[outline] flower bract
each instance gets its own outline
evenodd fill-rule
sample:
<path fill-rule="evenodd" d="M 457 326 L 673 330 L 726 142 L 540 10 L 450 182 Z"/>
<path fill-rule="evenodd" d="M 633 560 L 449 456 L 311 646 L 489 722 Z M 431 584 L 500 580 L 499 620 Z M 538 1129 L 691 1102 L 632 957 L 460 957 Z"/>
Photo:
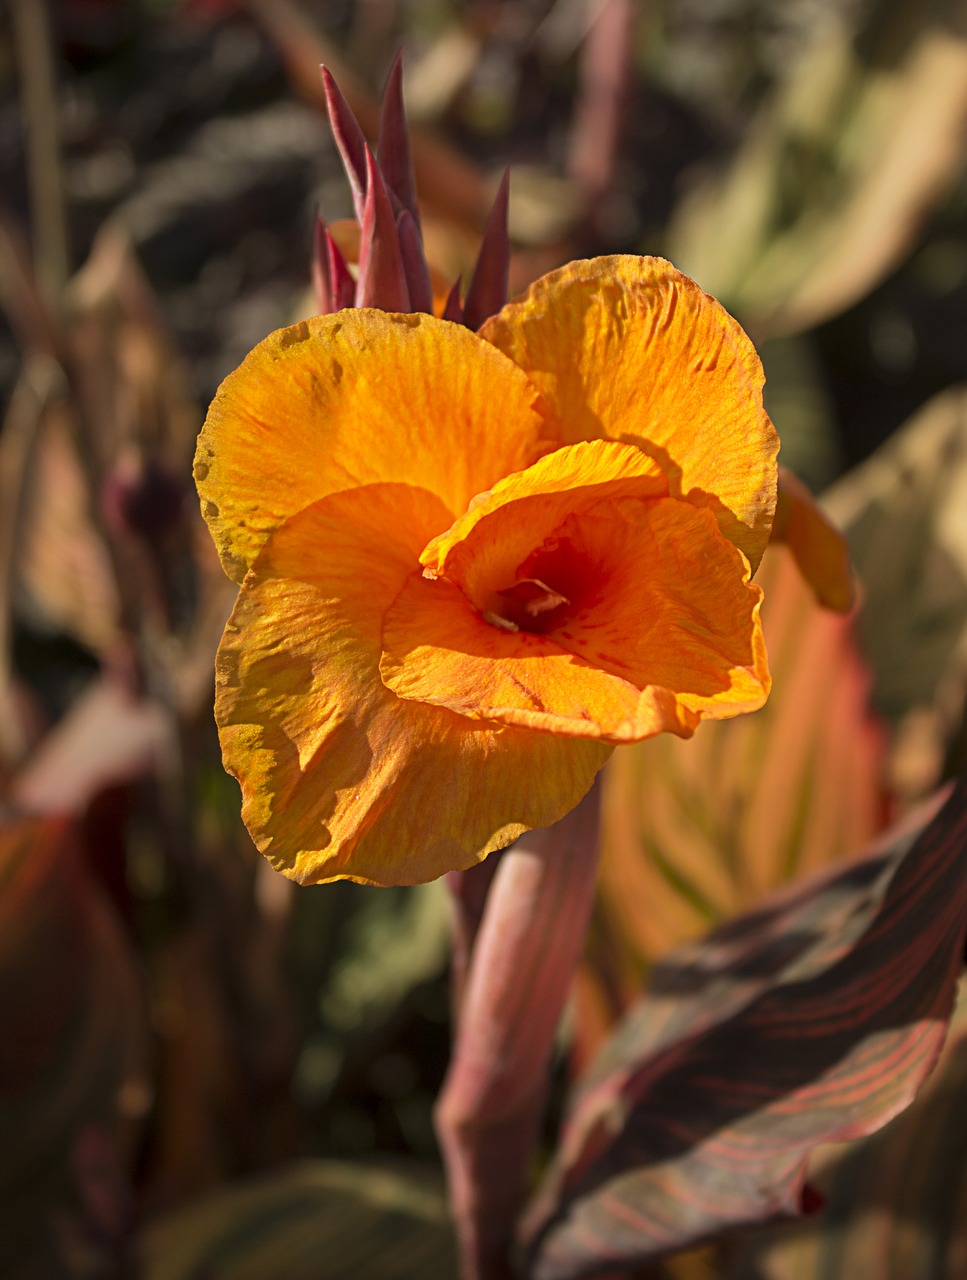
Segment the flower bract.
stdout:
<path fill-rule="evenodd" d="M 777 437 L 762 405 L 763 370 L 738 323 L 691 281 L 661 259 L 618 256 L 574 263 L 548 275 L 474 331 L 432 316 L 350 308 L 273 333 L 222 383 L 199 440 L 195 471 L 203 509 L 226 569 L 241 587 L 218 654 L 216 709 L 225 763 L 242 785 L 244 819 L 259 847 L 279 870 L 304 883 L 345 877 L 381 884 L 417 882 L 472 865 L 531 827 L 553 823 L 577 803 L 615 747 L 665 731 L 688 737 L 703 718 L 726 718 L 761 706 L 770 686 L 753 574 L 769 536 L 775 508 Z"/>

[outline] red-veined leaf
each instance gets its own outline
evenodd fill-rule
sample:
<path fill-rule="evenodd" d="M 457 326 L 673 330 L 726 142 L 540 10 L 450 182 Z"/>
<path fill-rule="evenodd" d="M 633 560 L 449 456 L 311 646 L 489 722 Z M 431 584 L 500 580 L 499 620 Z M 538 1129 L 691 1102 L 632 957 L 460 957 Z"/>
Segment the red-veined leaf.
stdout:
<path fill-rule="evenodd" d="M 575 1280 L 611 1266 L 641 1262 L 738 1226 L 801 1210 L 805 1162 L 818 1144 L 861 1137 L 876 1130 L 909 1105 L 939 1055 L 951 1010 L 967 924 L 967 777 L 911 846 L 907 841 L 793 890 L 668 959 L 655 970 L 649 992 L 626 1018 L 574 1094 L 563 1133 L 560 1152 L 524 1225 L 532 1254 L 534 1280 Z"/>
<path fill-rule="evenodd" d="M 759 1233 L 727 1272 L 728 1280 L 898 1280 L 917 1277 L 957 1277 L 963 1274 L 967 1245 L 967 1127 L 962 1119 L 967 1101 L 967 1002 L 961 1000 L 939 1065 L 915 1103 L 888 1126 L 863 1142 L 824 1150 L 810 1168 L 810 1184 L 815 1183 L 824 1200 L 823 1212 L 798 1223 L 784 1223 Z"/>

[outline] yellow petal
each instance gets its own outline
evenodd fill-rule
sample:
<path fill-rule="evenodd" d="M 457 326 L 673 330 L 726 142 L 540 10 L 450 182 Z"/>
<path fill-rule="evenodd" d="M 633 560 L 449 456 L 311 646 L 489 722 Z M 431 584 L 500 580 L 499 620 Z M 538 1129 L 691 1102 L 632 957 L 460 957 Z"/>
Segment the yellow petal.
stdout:
<path fill-rule="evenodd" d="M 761 707 L 769 692 L 769 676 L 759 617 L 761 590 L 749 582 L 749 566 L 742 553 L 723 538 L 711 513 L 671 499 L 608 498 L 570 513 L 550 535 L 546 506 L 555 507 L 559 495 L 539 493 L 496 512 L 514 511 L 516 535 L 523 540 L 530 531 L 532 553 L 517 566 L 517 581 L 528 583 L 528 596 L 547 603 L 548 611 L 500 618 L 481 608 L 451 577 L 429 578 L 412 574 L 385 617 L 381 671 L 385 683 L 402 697 L 447 707 L 465 716 L 615 743 L 635 741 L 666 730 L 688 737 L 703 716 L 722 718 Z M 502 584 L 475 573 L 474 548 L 487 560 L 486 532 L 495 515 L 476 523 L 462 547 L 467 551 L 463 575 L 486 600 L 498 595 Z"/>
<path fill-rule="evenodd" d="M 576 262 L 546 276 L 484 324 L 479 332 L 527 373 L 562 426 L 561 444 L 603 437 L 632 442 L 657 459 L 668 478 L 673 495 L 713 510 L 724 535 L 745 553 L 755 569 L 767 542 L 775 505 L 778 438 L 762 406 L 763 370 L 751 343 L 735 319 L 687 277 L 661 259 L 615 256 Z"/>
<path fill-rule="evenodd" d="M 509 473 L 524 468 L 548 448 L 545 437 L 557 431 L 545 421 L 546 410 L 525 376 L 507 359 L 469 330 L 425 315 L 395 315 L 373 310 L 350 309 L 277 331 L 257 346 L 219 388 L 198 442 L 194 469 L 203 510 L 227 572 L 239 582 L 271 532 L 284 520 L 333 492 L 386 481 L 419 485 L 437 495 L 449 512 L 440 529 L 465 509 L 471 498 Z"/>
<path fill-rule="evenodd" d="M 216 711 L 225 763 L 242 785 L 244 818 L 256 843 L 278 870 L 304 883 L 345 878 L 380 884 L 416 883 L 471 865 L 531 827 L 552 823 L 577 803 L 610 753 L 607 746 L 474 722 L 443 708 L 398 699 L 379 677 L 383 614 L 411 574 L 420 574 L 418 555 L 428 540 L 448 524 L 451 516 L 438 496 L 403 484 L 377 484 L 327 497 L 289 520 L 271 537 L 245 581 L 218 655 Z"/>

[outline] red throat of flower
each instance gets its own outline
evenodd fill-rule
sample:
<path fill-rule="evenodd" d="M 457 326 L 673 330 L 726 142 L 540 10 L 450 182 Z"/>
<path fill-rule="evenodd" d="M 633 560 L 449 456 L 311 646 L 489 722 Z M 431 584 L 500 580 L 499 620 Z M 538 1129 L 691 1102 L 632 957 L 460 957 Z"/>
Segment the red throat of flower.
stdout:
<path fill-rule="evenodd" d="M 525 631 L 541 635 L 560 620 L 571 600 L 538 578 L 526 578 L 518 581 L 510 588 L 492 593 L 482 612 L 483 619 L 491 625 L 510 631 Z"/>

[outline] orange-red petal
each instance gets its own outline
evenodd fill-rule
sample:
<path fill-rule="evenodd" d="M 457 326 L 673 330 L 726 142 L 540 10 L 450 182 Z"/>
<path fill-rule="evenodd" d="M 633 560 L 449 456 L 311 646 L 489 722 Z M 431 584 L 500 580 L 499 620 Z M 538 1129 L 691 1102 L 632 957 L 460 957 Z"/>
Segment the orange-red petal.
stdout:
<path fill-rule="evenodd" d="M 220 386 L 199 439 L 194 472 L 205 515 L 227 572 L 239 582 L 272 531 L 286 519 L 329 494 L 374 483 L 399 482 L 418 485 L 439 496 L 447 512 L 441 529 L 465 509 L 471 498 L 507 474 L 527 466 L 547 448 L 546 410 L 526 376 L 500 353 L 469 330 L 425 315 L 398 315 L 364 309 L 350 309 L 275 332 L 258 345 Z"/>
<path fill-rule="evenodd" d="M 418 555 L 429 538 L 449 521 L 447 509 L 435 494 L 403 484 L 376 484 L 332 495 L 291 518 L 270 537 L 244 583 L 218 656 L 216 711 L 226 766 L 242 783 L 244 819 L 259 847 L 278 870 L 304 883 L 344 878 L 379 884 L 415 883 L 469 866 L 531 827 L 553 822 L 577 803 L 610 753 L 608 746 L 471 721 L 444 708 L 399 699 L 380 681 L 379 668 L 383 614 L 411 574 L 420 574 Z"/>
<path fill-rule="evenodd" d="M 725 536 L 744 552 L 755 569 L 767 542 L 775 508 L 777 437 L 762 404 L 763 371 L 752 344 L 736 321 L 687 277 L 661 259 L 617 256 L 575 262 L 542 278 L 483 325 L 479 333 L 508 355 L 537 386 L 562 428 L 561 444 L 603 437 L 633 442 L 658 460 L 669 479 L 672 494 L 713 511 Z"/>
<path fill-rule="evenodd" d="M 665 730 L 688 737 L 703 716 L 722 718 L 761 707 L 769 691 L 769 675 L 759 619 L 760 589 L 749 582 L 748 561 L 721 534 L 711 513 L 671 499 L 609 498 L 567 517 L 551 537 L 545 536 L 541 507 L 548 497 L 538 493 L 530 504 L 518 502 L 517 518 L 526 529 L 529 508 L 535 508 L 533 554 L 519 565 L 519 576 L 543 584 L 568 603 L 553 610 L 551 626 L 538 633 L 495 625 L 450 578 L 429 579 L 413 573 L 385 617 L 381 671 L 385 683 L 402 697 L 445 706 L 466 716 L 614 743 L 636 741 Z M 474 579 L 472 561 L 465 576 Z"/>
<path fill-rule="evenodd" d="M 460 586 L 479 605 L 484 592 L 512 585 L 519 564 L 566 519 L 603 502 L 631 497 L 646 498 L 668 495 L 668 483 L 657 462 L 634 446 L 611 441 L 596 440 L 565 447 L 544 456 L 531 467 L 502 479 L 489 491 L 476 496 L 467 511 L 456 520 L 449 529 L 432 540 L 420 556 L 428 577 L 445 575 Z"/>

